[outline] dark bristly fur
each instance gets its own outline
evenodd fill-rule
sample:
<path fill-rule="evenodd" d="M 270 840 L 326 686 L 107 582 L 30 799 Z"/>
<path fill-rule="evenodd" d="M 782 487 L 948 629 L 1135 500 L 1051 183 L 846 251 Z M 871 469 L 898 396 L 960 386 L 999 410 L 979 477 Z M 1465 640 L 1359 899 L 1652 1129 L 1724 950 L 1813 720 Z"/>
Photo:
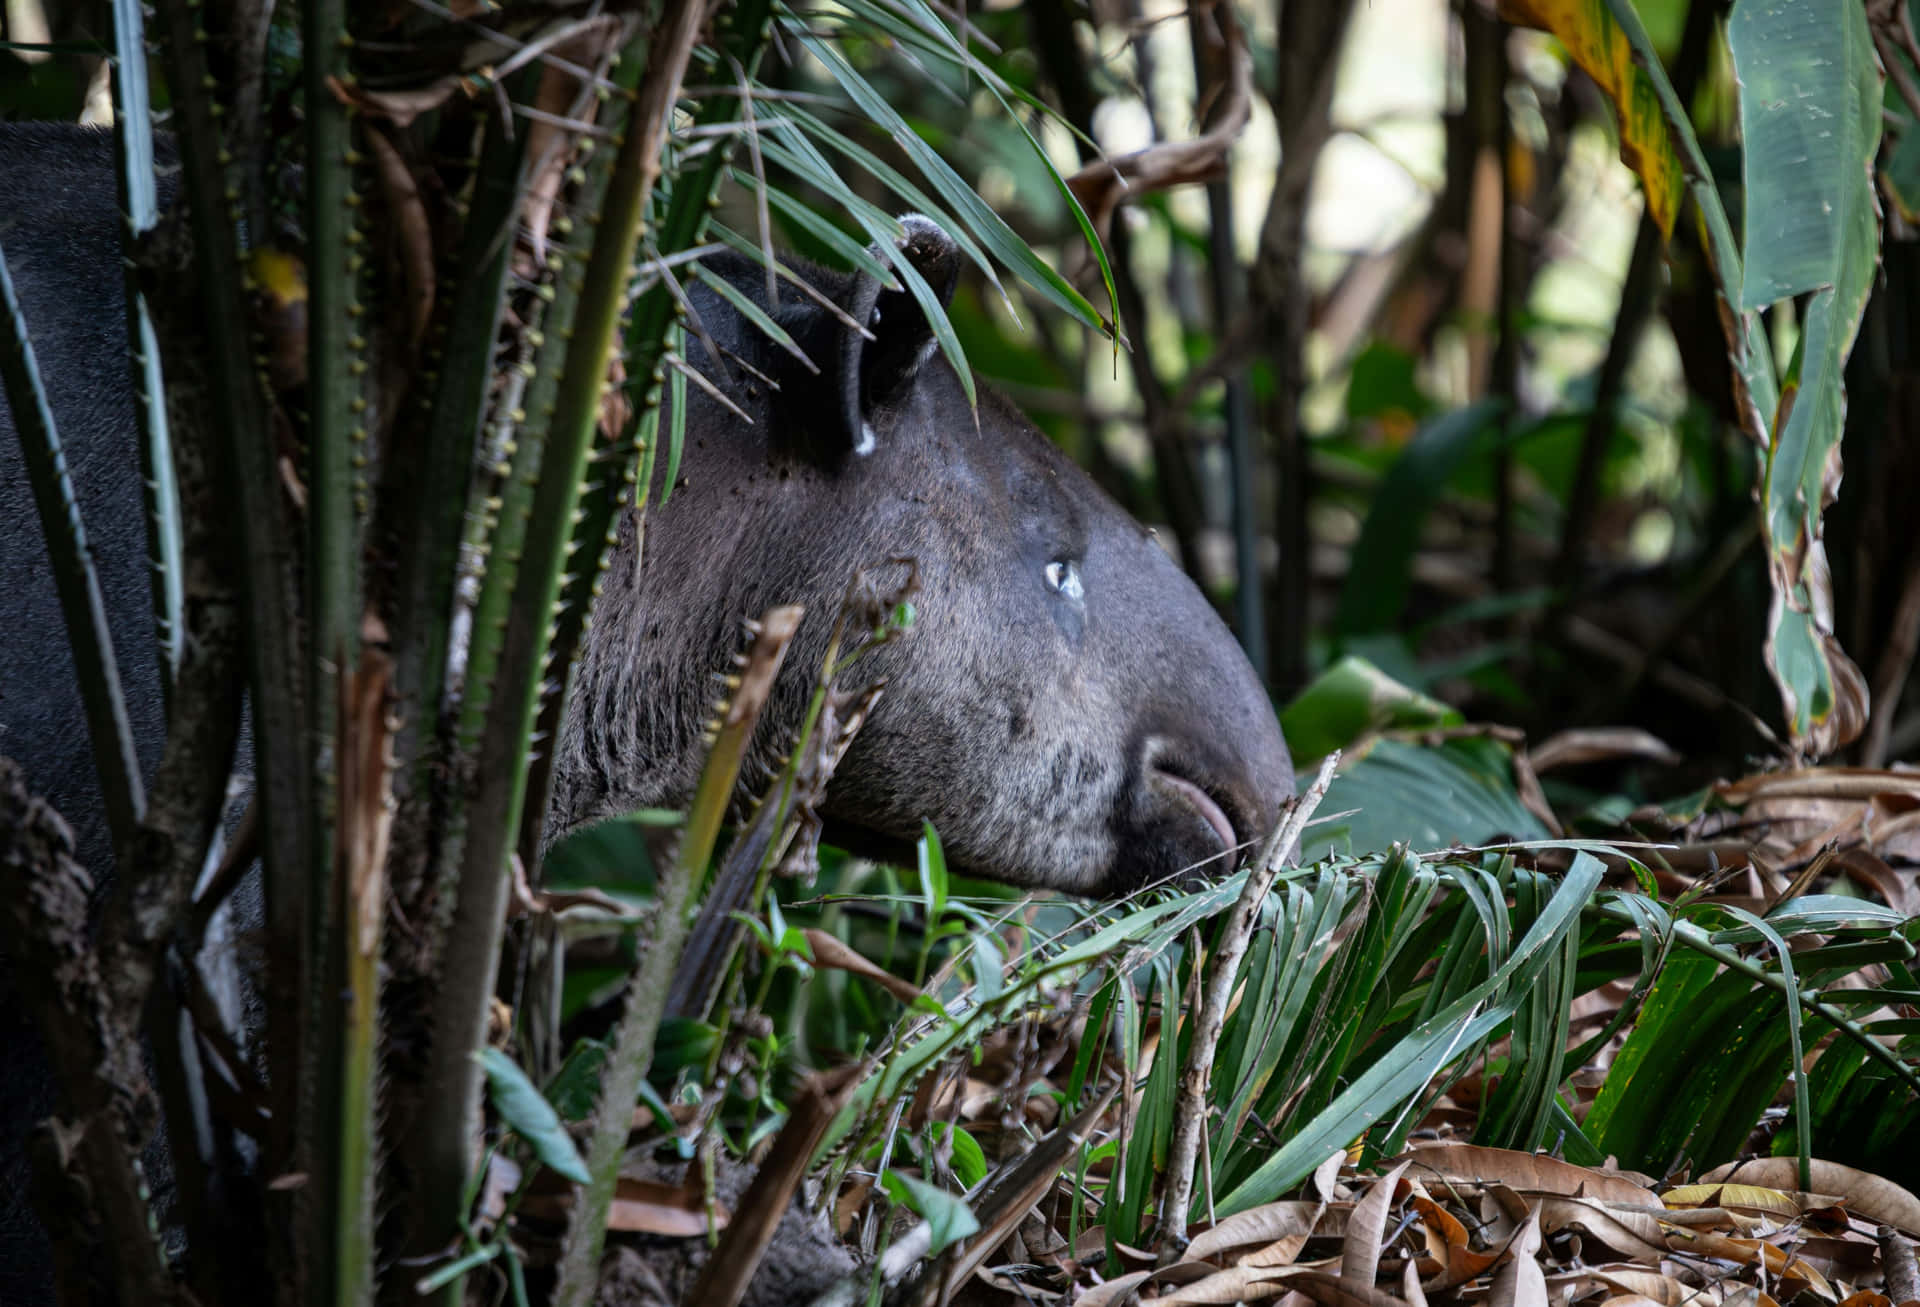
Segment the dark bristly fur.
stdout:
<path fill-rule="evenodd" d="M 809 269 L 818 288 L 871 323 L 870 343 L 794 290 L 769 309 L 820 368 L 815 375 L 764 338 L 717 294 L 696 285 L 692 298 L 708 332 L 776 386 L 694 350 L 695 362 L 753 418 L 749 426 L 691 386 L 682 481 L 639 529 L 628 519 L 589 634 L 556 756 L 548 835 L 635 807 L 684 805 L 699 774 L 712 682 L 739 646 L 741 621 L 777 604 L 802 603 L 809 610 L 745 776 L 762 777 L 797 726 L 834 618 L 854 572 L 910 556 L 922 578 L 914 628 L 862 668 L 888 686 L 828 791 L 829 838 L 877 852 L 905 849 L 931 819 L 957 869 L 1003 881 L 1094 894 L 1122 892 L 1202 864 L 1223 871 L 1221 823 L 1241 842 L 1263 834 L 1293 778 L 1268 698 L 1212 608 L 1144 530 L 1002 399 L 983 389 L 975 412 L 913 298 L 864 277 Z M 116 194 L 107 137 L 66 128 L 0 126 L 0 239 L 23 297 L 96 552 L 145 765 L 152 767 L 162 738 L 121 294 Z M 102 873 L 110 861 L 71 662 L 10 419 L 0 406 L 0 745 L 76 827 L 82 859 Z M 22 1142 L 29 1122 L 52 1107 L 43 1076 L 22 1069 L 27 1035 L 17 1003 L 3 1004 L 8 1071 L 0 1080 L 0 1302 L 31 1303 L 45 1295 L 45 1242 L 25 1214 Z M 938 294 L 951 295 L 961 262 L 951 239 L 926 219 L 908 218 L 903 249 Z M 764 306 L 764 278 L 750 261 L 726 257 L 710 266 Z"/>

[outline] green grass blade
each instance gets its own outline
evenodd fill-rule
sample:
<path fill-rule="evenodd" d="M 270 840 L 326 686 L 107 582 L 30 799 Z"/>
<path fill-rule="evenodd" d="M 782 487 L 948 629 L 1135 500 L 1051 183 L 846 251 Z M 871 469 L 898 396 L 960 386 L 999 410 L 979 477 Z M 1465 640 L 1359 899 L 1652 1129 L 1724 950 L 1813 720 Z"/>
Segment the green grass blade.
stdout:
<path fill-rule="evenodd" d="M 20 443 L 59 597 L 80 690 L 108 822 L 117 849 L 126 850 L 145 807 L 144 785 L 122 689 L 110 630 L 79 507 L 50 405 L 39 375 L 23 312 L 0 244 L 0 375 Z"/>
<path fill-rule="evenodd" d="M 801 44 L 821 61 L 860 110 L 872 121 L 889 133 L 966 225 L 1003 261 L 1051 302 L 1086 325 L 1111 336 L 1113 325 L 1008 227 L 1006 223 L 911 127 L 874 87 L 865 80 L 833 45 L 805 31 L 795 31 Z M 1080 224 L 1089 247 L 1099 251 L 1099 240 L 1078 204 L 1049 161 L 1048 168 Z M 1110 303 L 1113 294 L 1110 271 L 1102 254 L 1099 262 L 1107 283 Z M 1001 104 L 1032 141 L 1031 133 L 1001 96 Z M 1036 140 L 1033 145 L 1044 161 L 1046 156 Z"/>
<path fill-rule="evenodd" d="M 1455 1057 L 1489 1035 L 1511 1016 L 1516 1003 L 1559 949 L 1602 881 L 1604 866 L 1589 854 L 1579 853 L 1558 888 L 1505 962 L 1491 975 L 1446 1006 L 1376 1059 L 1311 1120 L 1291 1131 L 1286 1144 L 1218 1202 L 1217 1215 L 1226 1216 L 1270 1200 L 1299 1182 L 1333 1149 L 1344 1148 L 1373 1124 L 1388 1117 Z"/>
<path fill-rule="evenodd" d="M 184 565 L 180 506 L 167 419 L 161 361 L 150 312 L 129 258 L 126 278 L 136 417 L 153 584 L 162 691 L 169 704 L 184 645 Z M 142 5 L 136 0 L 113 0 L 114 56 L 112 72 L 117 169 L 128 238 L 141 238 L 153 229 L 159 217 Z"/>

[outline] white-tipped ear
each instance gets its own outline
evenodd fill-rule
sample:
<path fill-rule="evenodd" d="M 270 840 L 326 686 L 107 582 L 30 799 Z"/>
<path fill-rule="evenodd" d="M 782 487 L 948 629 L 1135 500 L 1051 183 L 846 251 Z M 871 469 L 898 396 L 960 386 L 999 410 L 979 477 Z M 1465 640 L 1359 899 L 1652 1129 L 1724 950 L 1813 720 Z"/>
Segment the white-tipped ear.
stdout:
<path fill-rule="evenodd" d="M 854 321 L 866 324 L 872 339 L 849 327 L 841 332 L 839 383 L 843 426 L 850 450 L 859 455 L 872 452 L 874 436 L 867 418 L 874 408 L 898 396 L 931 358 L 938 341 L 917 298 L 904 286 L 892 290 L 866 271 L 855 277 L 843 306 Z M 901 217 L 902 235 L 893 251 L 877 245 L 871 251 L 878 262 L 891 263 L 903 278 L 909 267 L 925 281 L 943 312 L 957 289 L 962 254 L 950 235 L 934 221 L 916 213 Z"/>

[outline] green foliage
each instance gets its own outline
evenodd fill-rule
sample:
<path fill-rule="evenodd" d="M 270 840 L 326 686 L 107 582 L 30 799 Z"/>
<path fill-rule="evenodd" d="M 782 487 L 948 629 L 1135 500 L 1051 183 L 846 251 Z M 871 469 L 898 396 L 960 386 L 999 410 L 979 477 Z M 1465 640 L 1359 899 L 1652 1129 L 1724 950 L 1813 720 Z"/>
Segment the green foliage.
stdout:
<path fill-rule="evenodd" d="M 929 1223 L 932 1233 L 929 1255 L 933 1255 L 977 1232 L 980 1226 L 965 1202 L 941 1189 L 912 1177 L 890 1171 L 884 1174 L 882 1182 L 887 1191 L 896 1201 L 919 1215 Z"/>
<path fill-rule="evenodd" d="M 464 1294 L 469 1271 L 497 1266 L 516 1302 L 527 1296 L 512 1225 L 476 1221 L 482 1078 L 497 1121 L 551 1170 L 594 1189 L 568 1234 L 564 1297 L 584 1302 L 634 1105 L 685 1116 L 742 1153 L 784 1127 L 794 1078 L 846 1056 L 873 1062 L 816 1152 L 831 1178 L 870 1167 L 887 1198 L 930 1222 L 935 1250 L 967 1242 L 997 1161 L 982 1130 L 910 1117 L 920 1088 L 1028 1024 L 1070 1012 L 1086 1032 L 1045 1086 L 1063 1117 L 1124 1089 L 1130 1116 L 1069 1159 L 1076 1223 L 1103 1222 L 1109 1247 L 1150 1241 L 1193 1027 L 1182 1015 L 1244 880 L 1106 905 L 1034 902 L 962 882 L 929 825 L 906 872 L 826 853 L 820 894 L 776 882 L 768 850 L 792 834 L 793 767 L 729 844 L 722 836 L 743 740 L 725 739 L 692 813 L 639 813 L 578 831 L 539 860 L 546 894 L 588 896 L 525 943 L 516 1056 L 483 1045 L 514 858 L 539 855 L 545 779 L 536 741 L 553 729 L 618 515 L 679 475 L 688 377 L 678 282 L 700 280 L 781 348 L 788 333 L 696 258 L 716 246 L 771 260 L 773 240 L 906 287 L 968 384 L 968 359 L 1051 405 L 1039 418 L 1155 516 L 1170 449 L 1216 459 L 1228 377 L 1276 412 L 1299 400 L 1276 303 L 1260 303 L 1256 348 L 1223 307 L 1196 319 L 1193 270 L 1215 250 L 1190 207 L 1148 195 L 1116 218 L 1134 263 L 1110 262 L 1057 162 L 1082 129 L 1035 113 L 1049 96 L 1014 10 L 968 12 L 962 29 L 919 0 L 852 0 L 828 12 L 743 3 L 689 57 L 708 89 L 667 100 L 657 174 L 633 127 L 670 27 L 621 17 L 589 144 L 564 179 L 547 265 L 515 262 L 536 162 L 527 123 L 482 107 L 533 104 L 542 60 L 496 84 L 485 71 L 408 122 L 348 101 L 346 85 L 418 87 L 324 3 L 274 31 L 266 92 L 308 135 L 281 142 L 236 119 L 235 89 L 208 77 L 199 9 L 170 0 L 158 12 L 165 84 L 145 89 L 121 59 L 123 162 L 134 195 L 153 175 L 145 106 L 174 104 L 214 392 L 200 415 L 234 472 L 268 881 L 270 1155 L 309 1180 L 285 1237 L 301 1266 L 327 1267 L 286 1301 Z M 1337 1149 L 1388 1157 L 1459 1077 L 1482 1077 L 1477 1142 L 1664 1170 L 1733 1156 L 1791 1085 L 1775 1151 L 1873 1160 L 1920 1150 L 1914 1023 L 1887 1011 L 1920 1001 L 1911 923 L 1862 901 L 1806 894 L 1765 911 L 1662 898 L 1636 851 L 1550 838 L 1505 738 L 1466 733 L 1463 693 L 1538 715 L 1588 691 L 1540 632 L 1579 599 L 1530 562 L 1565 545 L 1592 441 L 1604 498 L 1668 515 L 1676 539 L 1724 550 L 1721 512 L 1748 495 L 1708 394 L 1660 405 L 1659 385 L 1549 358 L 1564 339 L 1605 333 L 1515 293 L 1494 322 L 1462 293 L 1418 331 L 1368 324 L 1307 378 L 1325 426 L 1274 460 L 1302 518 L 1347 522 L 1345 573 L 1315 596 L 1326 664 L 1282 713 L 1297 760 L 1348 751 L 1300 855 L 1262 907 L 1207 1081 L 1206 1204 L 1222 1216 L 1285 1194 Z M 1723 298 L 1734 417 L 1761 456 L 1760 515 L 1775 612 L 1744 652 L 1771 658 L 1795 749 L 1824 753 L 1859 722 L 1819 550 L 1847 411 L 1842 379 L 1880 254 L 1873 174 L 1883 107 L 1861 8 L 1816 21 L 1807 6 L 1740 0 L 1729 31 L 1744 149 L 1738 162 L 1703 139 L 1660 59 L 1683 48 L 1689 7 L 1631 4 L 1533 4 L 1577 19 L 1563 37 L 1619 28 L 1606 52 L 1657 195 L 1680 167 L 1703 232 L 1705 271 L 1676 246 L 1674 281 L 1711 276 Z M 260 383 L 247 282 L 270 218 L 249 195 L 291 164 L 306 178 L 300 245 L 316 284 L 298 398 Z M 56 440 L 25 422 L 117 825 L 131 828 L 140 805 Z M 421 291 L 362 249 L 375 224 L 402 227 L 367 133 L 436 160 L 430 234 L 458 254 L 426 272 L 435 316 L 420 356 L 369 330 L 369 314 Z M 350 894 L 340 885 L 367 812 L 342 811 L 342 759 L 393 746 L 393 854 Z M 163 415 L 147 407 L 157 606 L 170 675 L 186 647 Z M 946 315 L 893 242 L 903 206 L 940 221 L 984 276 Z M 397 730 L 353 725 L 335 706 L 343 681 L 391 653 Z M 1560 109 L 1524 71 L 1498 97 L 1523 155 Z M 1498 331 L 1527 376 L 1460 387 L 1457 345 Z M 1127 378 L 1105 353 L 1114 296 L 1129 283 L 1147 304 Z M 1479 588 L 1437 590 L 1420 564 L 1484 527 L 1504 557 L 1445 560 Z M 9 306 L 0 339 L 14 414 L 42 407 Z M 1919 134 L 1896 110 L 1885 182 L 1911 209 Z M 1634 991 L 1602 1031 L 1574 1045 L 1574 1006 L 1620 980 Z M 1580 1118 L 1570 1074 L 1620 1036 L 1600 1099 Z M 368 412 L 393 421 L 392 485 L 367 482 Z M 632 415 L 605 441 L 607 357 L 623 349 Z M 808 931 L 826 931 L 891 975 L 832 967 Z M 669 988 L 695 972 L 712 986 L 693 1014 L 666 1015 Z M 305 518 L 290 511 L 276 452 L 298 446 Z M 460 678 L 447 677 L 456 615 L 471 605 L 474 636 Z M 395 1232 L 372 1221 L 393 1196 L 388 1158 L 411 1180 Z M 1006 323 L 1045 314 L 1092 330 L 1011 336 Z M 211 1184 L 183 1200 L 206 1229 L 229 1198 Z M 782 73 L 760 67 L 772 32 L 807 59 Z M 462 28 L 416 16 L 408 40 L 457 42 Z M 1131 95 L 1134 72 L 1100 68 L 1095 96 Z M 205 1019 L 162 991 L 156 1021 Z M 355 903 L 373 909 L 373 946 L 355 946 Z M 138 48 L 137 8 L 120 3 L 122 50 Z M 360 625 L 368 604 L 392 619 L 384 636 Z M 1275 272 L 1263 240 L 1255 296 Z"/>
<path fill-rule="evenodd" d="M 476 1056 L 487 1076 L 492 1104 L 506 1126 L 526 1141 L 540 1161 L 568 1179 L 583 1184 L 591 1182 L 586 1167 L 554 1104 L 550 1103 L 511 1058 L 496 1048 L 483 1048 Z M 584 1068 L 588 1059 L 581 1057 L 578 1064 Z M 574 1076 L 584 1074 L 576 1069 Z"/>

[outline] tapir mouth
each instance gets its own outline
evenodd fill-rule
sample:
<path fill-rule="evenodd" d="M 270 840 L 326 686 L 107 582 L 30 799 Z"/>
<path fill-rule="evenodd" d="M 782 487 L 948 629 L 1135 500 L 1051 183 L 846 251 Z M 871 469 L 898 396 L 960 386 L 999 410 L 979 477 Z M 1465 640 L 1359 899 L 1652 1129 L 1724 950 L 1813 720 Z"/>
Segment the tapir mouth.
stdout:
<path fill-rule="evenodd" d="M 1231 855 L 1238 847 L 1239 841 L 1232 824 L 1222 806 L 1198 784 L 1158 764 L 1151 768 L 1152 777 L 1169 793 L 1187 806 L 1210 827 L 1219 840 L 1223 851 Z"/>

